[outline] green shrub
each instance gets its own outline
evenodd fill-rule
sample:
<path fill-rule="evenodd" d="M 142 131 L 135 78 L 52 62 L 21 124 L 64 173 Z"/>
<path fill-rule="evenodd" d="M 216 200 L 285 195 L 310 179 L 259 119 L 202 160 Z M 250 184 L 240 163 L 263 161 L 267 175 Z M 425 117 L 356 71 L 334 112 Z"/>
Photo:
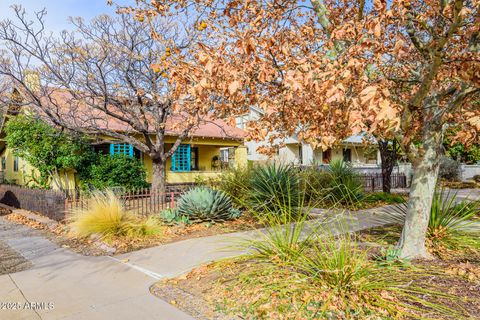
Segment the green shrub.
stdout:
<path fill-rule="evenodd" d="M 162 229 L 159 221 L 152 217 L 146 219 L 142 219 L 131 213 L 127 212 L 123 204 L 115 195 L 111 190 L 104 192 L 94 192 L 89 200 L 88 205 L 72 210 L 70 219 L 70 225 L 74 233 L 80 237 L 86 237 L 92 235 L 99 235 L 104 239 L 109 239 L 113 237 L 124 236 L 132 237 L 150 235 L 160 233 Z"/>
<path fill-rule="evenodd" d="M 384 192 L 376 192 L 378 193 L 373 193 L 366 195 L 364 201 L 374 203 L 380 201 L 384 202 L 388 204 L 403 203 L 405 202 L 405 200 L 401 195 L 388 193 Z"/>
<path fill-rule="evenodd" d="M 178 214 L 187 218 L 191 222 L 213 222 L 229 220 L 240 216 L 240 211 L 233 207 L 231 198 L 224 192 L 220 190 L 214 190 L 207 187 L 201 186 L 192 189 L 182 195 L 178 202 Z"/>
<path fill-rule="evenodd" d="M 332 178 L 329 173 L 314 166 L 305 169 L 299 172 L 300 187 L 307 201 L 314 202 L 318 201 L 325 196 L 325 190 L 329 189 L 332 182 Z"/>
<path fill-rule="evenodd" d="M 116 154 L 118 155 L 97 155 L 96 157 L 87 170 L 80 175 L 82 186 L 86 189 L 103 189 L 115 187 L 123 187 L 127 189 L 143 188 L 148 187 L 148 183 L 146 181 L 146 172 L 144 166 L 138 159 L 124 155 Z"/>
<path fill-rule="evenodd" d="M 13 154 L 23 159 L 37 169 L 30 175 L 29 185 L 42 188 L 49 188 L 54 184 L 60 188 L 62 177 L 59 171 L 71 169 L 80 172 L 84 169 L 83 164 L 87 162 L 93 154 L 90 149 L 89 144 L 85 136 L 65 131 L 61 131 L 49 124 L 41 120 L 25 115 L 20 115 L 11 118 L 5 123 L 6 143 L 13 151 Z"/>
<path fill-rule="evenodd" d="M 219 190 L 223 191 L 229 195 L 232 199 L 233 203 L 238 207 L 244 207 L 247 201 L 249 193 L 249 190 L 251 186 L 250 182 L 252 178 L 253 174 L 253 167 L 251 165 L 242 167 L 232 168 L 223 172 L 218 178 L 209 180 L 203 184 Z"/>
<path fill-rule="evenodd" d="M 350 165 L 341 160 L 335 160 L 330 162 L 327 171 L 331 178 L 331 182 L 328 189 L 326 191 L 331 199 L 332 201 L 345 204 L 353 204 L 359 201 L 363 198 L 363 185 L 359 178 L 359 176 Z"/>
<path fill-rule="evenodd" d="M 439 174 L 440 177 L 449 181 L 458 181 L 460 176 L 460 162 L 449 157 L 445 156 L 443 156 L 440 161 L 440 165 Z"/>
<path fill-rule="evenodd" d="M 254 168 L 249 185 L 248 206 L 254 211 L 258 212 L 267 211 L 271 212 L 280 211 L 284 207 L 289 207 L 294 208 L 299 206 L 299 180 L 296 171 L 292 166 L 277 164 L 273 163 L 265 166 L 261 166 Z"/>

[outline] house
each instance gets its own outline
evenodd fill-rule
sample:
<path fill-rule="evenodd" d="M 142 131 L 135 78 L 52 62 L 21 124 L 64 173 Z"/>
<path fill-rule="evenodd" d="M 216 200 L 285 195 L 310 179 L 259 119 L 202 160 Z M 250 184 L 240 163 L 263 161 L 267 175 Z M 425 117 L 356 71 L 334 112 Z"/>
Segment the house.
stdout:
<path fill-rule="evenodd" d="M 192 129 L 190 133 L 167 162 L 166 179 L 167 184 L 186 184 L 195 182 L 196 180 L 216 177 L 226 168 L 236 166 L 242 166 L 247 164 L 247 154 L 244 142 L 245 132 L 241 129 L 230 126 L 222 120 L 213 120 L 205 119 Z M 13 112 L 8 111 L 2 115 L 0 137 L 0 180 L 21 185 L 31 184 L 31 177 L 36 171 L 28 162 L 15 156 L 12 151 L 5 142 L 5 134 L 3 130 L 3 124 Z M 123 154 L 141 159 L 147 171 L 147 181 L 151 183 L 152 171 L 152 161 L 148 154 L 145 154 L 128 144 L 111 137 L 91 135 L 91 145 L 96 152 L 104 154 Z M 176 123 L 182 121 L 182 116 L 172 117 L 166 124 L 165 146 L 166 150 L 171 147 L 178 137 L 178 133 L 175 129 Z M 75 172 L 67 171 L 60 174 L 61 183 L 63 188 L 71 189 L 77 186 Z M 106 120 L 105 125 L 114 130 L 127 132 L 133 135 L 137 134 L 130 131 L 114 120 Z"/>
<path fill-rule="evenodd" d="M 249 161 L 265 161 L 273 159 L 286 163 L 292 163 L 298 165 L 327 164 L 332 160 L 341 159 L 352 164 L 353 166 L 362 167 L 376 167 L 381 163 L 379 151 L 373 138 L 367 139 L 366 135 L 360 134 L 346 138 L 339 146 L 323 151 L 320 149 L 313 149 L 310 144 L 303 142 L 295 136 L 291 136 L 281 141 L 284 146 L 279 149 L 277 155 L 269 157 L 256 151 L 259 147 L 268 146 L 268 141 L 246 141 L 245 145 L 247 148 L 247 157 Z M 251 107 L 248 113 L 236 118 L 236 127 L 244 130 L 248 128 L 248 122 L 260 119 L 264 111 L 255 107 Z"/>

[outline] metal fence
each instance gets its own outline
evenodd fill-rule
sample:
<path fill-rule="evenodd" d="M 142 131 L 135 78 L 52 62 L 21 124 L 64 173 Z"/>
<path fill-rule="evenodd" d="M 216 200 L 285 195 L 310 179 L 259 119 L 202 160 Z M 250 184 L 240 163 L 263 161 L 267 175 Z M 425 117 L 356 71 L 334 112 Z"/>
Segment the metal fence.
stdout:
<path fill-rule="evenodd" d="M 383 183 L 382 174 L 373 172 L 365 173 L 359 172 L 357 171 L 358 176 L 364 187 L 364 191 L 371 192 L 379 191 L 383 190 Z M 391 188 L 395 189 L 406 188 L 408 187 L 407 180 L 407 176 L 403 173 L 393 173 L 390 178 L 391 184 Z M 328 165 L 311 166 L 301 165 L 296 167 L 300 170 L 305 170 L 311 168 L 315 168 L 321 171 L 328 169 Z M 357 170 L 357 167 L 351 167 L 355 170 Z"/>
<path fill-rule="evenodd" d="M 184 191 L 174 191 L 162 193 L 154 190 L 145 188 L 146 189 L 127 190 L 129 191 L 117 190 L 113 190 L 117 197 L 123 204 L 127 211 L 144 216 L 161 212 L 162 210 L 175 207 L 176 201 Z M 73 192 L 71 191 L 65 199 L 65 207 L 64 211 L 68 212 L 77 209 L 86 209 L 90 207 L 93 202 L 92 193 L 78 192 Z"/>
<path fill-rule="evenodd" d="M 383 188 L 383 183 L 382 174 L 378 174 L 374 173 L 376 174 L 371 174 L 359 175 L 360 180 L 362 181 L 365 191 L 372 191 L 370 192 L 381 191 Z M 391 184 L 391 189 L 396 189 L 407 188 L 407 179 L 405 174 L 392 174 L 390 178 Z"/>

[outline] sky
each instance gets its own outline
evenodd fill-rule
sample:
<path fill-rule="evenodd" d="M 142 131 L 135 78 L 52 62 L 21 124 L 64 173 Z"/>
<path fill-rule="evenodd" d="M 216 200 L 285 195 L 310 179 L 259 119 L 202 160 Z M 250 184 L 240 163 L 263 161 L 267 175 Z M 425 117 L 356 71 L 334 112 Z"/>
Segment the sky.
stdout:
<path fill-rule="evenodd" d="M 68 17 L 73 16 L 80 16 L 87 20 L 97 15 L 105 13 L 111 14 L 115 14 L 115 8 L 106 4 L 107 0 L 0 0 L 0 20 L 7 18 L 12 18 L 13 12 L 10 6 L 14 4 L 20 4 L 26 9 L 27 13 L 32 14 L 36 11 L 46 8 L 47 10 L 46 23 L 46 28 L 50 31 L 56 32 L 71 28 L 68 22 Z M 127 0 L 118 1 L 123 4 L 134 2 Z"/>

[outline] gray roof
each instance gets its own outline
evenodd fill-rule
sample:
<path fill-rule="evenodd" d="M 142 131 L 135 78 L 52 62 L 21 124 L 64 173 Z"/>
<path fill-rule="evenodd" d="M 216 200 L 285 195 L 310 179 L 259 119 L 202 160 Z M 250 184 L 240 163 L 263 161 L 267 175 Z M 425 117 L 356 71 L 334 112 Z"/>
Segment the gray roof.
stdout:
<path fill-rule="evenodd" d="M 377 143 L 377 141 L 373 136 L 369 135 L 366 133 L 358 133 L 360 134 L 353 135 L 343 140 L 343 143 L 350 144 L 360 144 L 364 143 L 365 140 L 370 142 L 371 143 Z"/>

